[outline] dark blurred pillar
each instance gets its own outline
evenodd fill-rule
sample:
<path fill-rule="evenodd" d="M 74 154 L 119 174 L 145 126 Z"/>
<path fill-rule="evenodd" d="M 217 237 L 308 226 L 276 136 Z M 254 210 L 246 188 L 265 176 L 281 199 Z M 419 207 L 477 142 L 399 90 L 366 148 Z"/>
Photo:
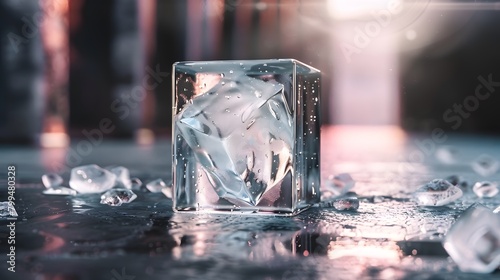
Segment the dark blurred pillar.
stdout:
<path fill-rule="evenodd" d="M 104 134 L 119 136 L 131 137 L 141 124 L 142 116 L 142 104 L 146 98 L 147 90 L 140 85 L 144 75 L 145 57 L 144 41 L 140 34 L 139 2 L 135 0 L 117 0 L 111 1 L 89 0 L 70 1 L 70 44 L 71 48 L 70 85 L 70 126 L 76 129 L 72 133 L 81 134 L 85 130 L 98 127 L 105 118 L 112 121 L 113 131 Z"/>
<path fill-rule="evenodd" d="M 34 142 L 42 127 L 43 97 L 43 51 L 39 27 L 43 15 L 38 1 L 24 0 L 17 1 L 0 1 L 0 132 L 0 142 L 27 143 Z"/>
<path fill-rule="evenodd" d="M 156 69 L 157 66 L 161 71 L 167 71 L 171 74 L 172 64 L 175 62 L 185 60 L 187 47 L 186 43 L 187 27 L 187 6 L 189 1 L 158 0 L 156 12 L 156 56 L 151 67 Z M 162 81 L 155 89 L 156 103 L 156 114 L 155 122 L 157 131 L 164 134 L 171 134 L 172 112 L 172 86 L 171 79 L 167 78 Z M 199 1 L 201 6 L 203 1 Z"/>

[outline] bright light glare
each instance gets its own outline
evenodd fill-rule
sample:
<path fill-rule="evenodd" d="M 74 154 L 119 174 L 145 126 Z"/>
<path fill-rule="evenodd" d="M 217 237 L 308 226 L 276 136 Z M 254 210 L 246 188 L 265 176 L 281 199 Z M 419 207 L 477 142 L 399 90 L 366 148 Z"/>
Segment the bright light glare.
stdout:
<path fill-rule="evenodd" d="M 391 0 L 328 0 L 328 10 L 330 15 L 337 19 L 350 19 L 360 17 L 366 15 L 375 10 L 375 11 L 385 9 L 390 1 Z"/>

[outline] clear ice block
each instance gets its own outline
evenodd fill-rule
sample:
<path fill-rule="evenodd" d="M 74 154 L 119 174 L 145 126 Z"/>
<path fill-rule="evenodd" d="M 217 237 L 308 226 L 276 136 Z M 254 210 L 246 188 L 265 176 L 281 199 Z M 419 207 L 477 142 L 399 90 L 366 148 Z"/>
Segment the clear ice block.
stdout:
<path fill-rule="evenodd" d="M 267 213 L 292 215 L 319 201 L 319 126 L 320 71 L 291 59 L 273 60 L 183 62 L 174 64 L 173 166 L 174 206 L 175 211 L 231 211 Z"/>
<path fill-rule="evenodd" d="M 94 164 L 89 165 L 81 166 L 72 169 L 69 183 L 70 187 L 74 189 L 80 193 L 98 193 L 103 192 L 111 188 L 115 185 L 116 175 L 107 170 L 100 167 Z"/>
<path fill-rule="evenodd" d="M 500 263 L 500 217 L 490 209 L 480 204 L 474 204 L 463 213 L 451 227 L 443 241 L 444 248 L 462 271 L 466 272 L 485 273 L 490 273 L 499 267 Z"/>

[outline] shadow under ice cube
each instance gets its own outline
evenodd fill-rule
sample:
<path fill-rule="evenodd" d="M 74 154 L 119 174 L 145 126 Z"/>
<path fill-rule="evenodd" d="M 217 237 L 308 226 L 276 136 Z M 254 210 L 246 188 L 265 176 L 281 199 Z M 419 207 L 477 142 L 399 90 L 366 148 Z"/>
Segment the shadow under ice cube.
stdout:
<path fill-rule="evenodd" d="M 186 62 L 174 64 L 175 94 L 174 127 L 174 210 L 253 211 L 293 214 L 319 200 L 319 72 L 294 60 L 263 60 L 257 61 Z"/>
<path fill-rule="evenodd" d="M 466 272 L 487 273 L 492 272 L 500 266 L 500 217 L 490 209 L 480 204 L 475 204 L 468 208 L 451 227 L 443 242 L 446 250 L 462 271 Z"/>

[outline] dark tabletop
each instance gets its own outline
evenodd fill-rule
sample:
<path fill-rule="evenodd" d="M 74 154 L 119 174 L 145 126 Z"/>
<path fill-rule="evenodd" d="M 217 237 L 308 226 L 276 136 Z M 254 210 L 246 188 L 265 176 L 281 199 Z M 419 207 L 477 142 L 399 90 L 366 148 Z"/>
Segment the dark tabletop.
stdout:
<path fill-rule="evenodd" d="M 137 192 L 138 198 L 131 203 L 116 207 L 99 204 L 99 194 L 81 194 L 73 197 L 44 195 L 40 178 L 43 173 L 56 171 L 62 174 L 66 185 L 69 178 L 69 169 L 77 165 L 95 163 L 102 166 L 121 165 L 129 168 L 133 177 L 138 177 L 144 182 L 158 178 L 171 181 L 170 139 L 158 139 L 152 145 L 138 145 L 134 141 L 108 140 L 84 150 L 80 139 L 73 140 L 70 148 L 45 148 L 0 146 L 0 202 L 7 198 L 7 166 L 16 165 L 16 209 L 19 215 L 16 221 L 16 273 L 9 272 L 5 261 L 9 250 L 7 220 L 0 220 L 0 279 L 107 279 L 111 280 L 154 279 L 411 279 L 477 279 L 500 278 L 500 272 L 485 275 L 461 273 L 443 248 L 441 241 L 460 213 L 476 201 L 492 208 L 500 205 L 500 196 L 482 200 L 469 191 L 459 201 L 444 207 L 432 208 L 418 207 L 411 199 L 411 194 L 418 186 L 435 178 L 443 178 L 453 174 L 461 175 L 471 183 L 482 180 L 500 181 L 500 172 L 486 178 L 476 174 L 469 164 L 483 153 L 500 160 L 500 138 L 481 136 L 445 135 L 447 139 L 433 138 L 431 134 L 409 135 L 395 127 L 323 127 L 321 165 L 323 182 L 332 174 L 347 172 L 357 181 L 354 190 L 362 201 L 357 212 L 340 212 L 333 209 L 312 208 L 294 217 L 172 213 L 172 202 L 161 193 Z"/>

